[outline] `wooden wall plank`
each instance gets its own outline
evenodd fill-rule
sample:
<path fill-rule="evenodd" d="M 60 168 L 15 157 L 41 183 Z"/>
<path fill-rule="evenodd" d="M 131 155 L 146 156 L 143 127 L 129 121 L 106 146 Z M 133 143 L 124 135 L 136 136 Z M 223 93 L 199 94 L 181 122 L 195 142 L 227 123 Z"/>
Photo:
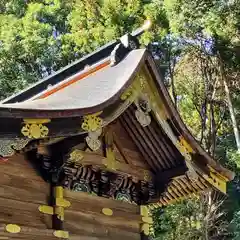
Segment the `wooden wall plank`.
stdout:
<path fill-rule="evenodd" d="M 8 161 L 1 164 L 0 173 L 6 173 L 10 175 L 22 177 L 27 179 L 31 179 L 33 180 L 42 182 L 43 181 L 41 177 L 42 176 L 37 175 L 37 173 L 36 171 L 26 158 L 23 154 L 16 154 L 8 159 Z"/>
<path fill-rule="evenodd" d="M 70 221 L 74 222 L 89 223 L 96 225 L 104 225 L 129 231 L 130 232 L 134 232 L 138 233 L 139 231 L 139 224 L 140 218 L 135 219 L 135 220 L 128 218 L 128 220 L 121 218 L 117 218 L 113 212 L 113 216 L 105 216 L 104 214 L 95 212 L 87 212 L 81 209 L 79 210 L 73 210 L 75 211 L 65 210 L 65 215 L 66 223 Z"/>
<path fill-rule="evenodd" d="M 69 208 L 65 210 L 65 218 L 64 225 L 66 229 L 75 234 L 80 234 L 97 238 L 116 239 L 122 240 L 122 238 L 129 239 L 140 239 L 140 231 L 139 227 L 141 222 L 140 209 L 137 205 L 105 198 L 91 195 L 81 192 L 72 192 L 68 190 L 65 190 L 65 198 L 72 204 Z M 113 216 L 105 216 L 102 212 L 102 208 L 110 208 L 113 212 Z"/>
<path fill-rule="evenodd" d="M 6 232 L 0 228 L 0 238 L 5 237 L 8 239 L 14 239 L 36 240 L 41 239 L 48 240 L 57 239 L 53 235 L 51 216 L 39 212 L 38 207 L 44 204 L 48 205 L 48 197 L 50 193 L 50 188 L 49 184 L 44 182 L 41 177 L 37 175 L 35 171 L 24 156 L 19 155 L 10 159 L 1 166 L 0 172 L 1 176 L 0 183 L 0 224 L 7 224 L 11 223 L 20 225 L 22 229 L 21 233 L 15 235 Z M 122 240 L 122 238 L 134 240 L 140 240 L 139 228 L 139 224 L 141 220 L 139 206 L 136 205 L 96 196 L 93 196 L 86 193 L 76 192 L 65 190 L 64 198 L 71 202 L 71 206 L 65 210 L 65 215 L 64 228 L 69 231 L 71 240 L 79 239 L 94 240 Z M 102 208 L 111 208 L 113 211 L 113 216 L 105 216 L 102 212 Z"/>
<path fill-rule="evenodd" d="M 15 200 L 19 199 L 24 202 L 31 202 L 41 204 L 47 204 L 48 200 L 48 195 L 42 192 L 38 192 L 24 189 L 20 187 L 21 188 L 16 188 L 11 186 L 5 185 L 0 185 L 0 197 L 7 199 L 10 199 Z M 48 189 L 49 188 L 45 188 L 46 192 Z"/>
<path fill-rule="evenodd" d="M 141 234 L 132 232 L 122 229 L 111 227 L 109 225 L 105 224 L 99 224 L 89 223 L 78 221 L 79 222 L 73 221 L 66 221 L 64 224 L 65 228 L 69 230 L 69 232 L 75 234 L 79 235 L 96 237 L 101 238 L 105 238 L 114 240 L 118 239 L 120 240 L 124 239 L 135 240 L 139 239 L 140 235 Z"/>
<path fill-rule="evenodd" d="M 65 189 L 64 194 L 65 198 L 69 200 L 72 204 L 71 207 L 74 208 L 85 207 L 85 209 L 88 209 L 88 206 L 93 207 L 103 208 L 106 207 L 121 211 L 122 212 L 127 214 L 126 216 L 130 216 L 128 214 L 137 215 L 141 214 L 140 213 L 139 206 L 132 204 L 124 202 L 97 196 L 91 195 L 87 193 L 81 192 L 75 192 Z"/>
<path fill-rule="evenodd" d="M 20 226 L 21 227 L 21 231 L 18 233 L 8 233 L 5 229 L 6 224 L 1 224 L 0 227 L 0 237 L 6 237 L 9 239 L 22 239 L 31 240 L 29 239 L 38 240 L 55 240 L 59 239 L 57 238 L 53 235 L 53 230 L 47 229 L 41 229 L 32 227 Z"/>

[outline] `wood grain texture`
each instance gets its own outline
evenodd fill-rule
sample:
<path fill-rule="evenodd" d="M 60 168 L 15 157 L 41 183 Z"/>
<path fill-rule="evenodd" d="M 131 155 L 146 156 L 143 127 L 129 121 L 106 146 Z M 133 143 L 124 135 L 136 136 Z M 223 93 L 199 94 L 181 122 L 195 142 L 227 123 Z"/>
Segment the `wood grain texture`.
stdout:
<path fill-rule="evenodd" d="M 146 172 L 149 175 L 151 175 L 151 173 L 148 169 L 150 168 L 146 167 L 142 167 L 134 165 L 132 165 L 122 162 L 118 161 L 118 159 L 117 158 L 118 165 L 117 163 L 117 168 L 116 170 L 112 170 L 110 171 L 118 173 L 122 175 L 129 175 L 139 180 L 144 180 Z M 102 169 L 104 169 L 106 168 L 105 164 L 107 160 L 107 158 L 91 152 L 86 152 L 82 151 L 83 160 L 82 158 L 81 160 L 81 164 L 84 165 L 90 165 L 97 166 Z M 133 157 L 131 157 L 132 161 L 139 161 Z"/>
<path fill-rule="evenodd" d="M 114 141 L 118 149 L 122 155 L 131 166 L 142 167 L 140 168 L 150 169 L 150 167 L 139 150 L 137 146 L 127 132 L 118 119 L 112 124 L 111 128 L 113 129 Z"/>
<path fill-rule="evenodd" d="M 0 224 L 17 224 L 21 226 L 27 227 L 31 227 L 39 229 L 45 229 L 52 228 L 52 220 L 50 215 L 45 215 L 39 212 L 38 207 L 41 205 L 48 205 L 48 199 L 50 192 L 50 185 L 43 181 L 41 177 L 37 175 L 35 170 L 29 162 L 24 155 L 17 154 L 12 157 L 6 162 L 1 165 L 0 172 L 1 176 L 0 181 Z M 9 239 L 30 239 L 28 238 L 16 238 L 15 235 Z M 0 230 L 0 237 L 2 233 Z"/>
<path fill-rule="evenodd" d="M 64 225 L 69 231 L 75 234 L 80 234 L 84 235 L 98 238 L 102 239 L 140 239 L 139 226 L 141 222 L 141 219 L 139 206 L 132 204 L 96 196 L 93 196 L 86 193 L 78 192 L 71 192 L 65 189 L 65 198 L 71 202 L 71 206 L 65 210 L 65 221 Z M 107 207 L 113 211 L 113 216 L 106 216 L 102 213 L 102 209 Z"/>
<path fill-rule="evenodd" d="M 50 240 L 57 238 L 53 236 L 52 223 L 52 219 L 51 215 L 47 215 L 39 212 L 38 207 L 41 205 L 48 205 L 48 200 L 50 192 L 50 186 L 41 179 L 23 155 L 17 155 L 4 164 L 0 171 L 2 177 L 0 180 L 0 227 L 0 238 L 19 240 L 24 239 L 29 240 L 34 239 L 38 240 L 43 239 Z M 137 205 L 96 196 L 93 196 L 86 193 L 76 192 L 65 190 L 64 198 L 71 202 L 71 206 L 65 210 L 64 229 L 70 233 L 70 239 L 103 240 L 122 240 L 122 238 L 132 240 L 140 240 L 139 227 L 141 220 L 139 208 Z M 21 232 L 16 234 L 12 234 L 5 231 L 4 226 L 7 224 L 18 224 L 21 228 Z M 113 216 L 107 216 L 102 213 L 102 209 L 107 207 L 113 211 Z M 123 162 L 121 168 L 125 171 L 129 169 L 127 164 Z M 89 153 L 85 153 L 90 157 L 94 156 Z M 100 155 L 96 155 L 96 159 L 99 159 Z"/>

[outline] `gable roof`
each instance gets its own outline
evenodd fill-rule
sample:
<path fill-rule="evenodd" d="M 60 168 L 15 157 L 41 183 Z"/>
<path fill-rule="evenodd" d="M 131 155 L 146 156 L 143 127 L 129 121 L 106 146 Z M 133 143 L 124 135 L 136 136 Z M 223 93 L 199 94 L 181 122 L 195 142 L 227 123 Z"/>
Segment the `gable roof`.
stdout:
<path fill-rule="evenodd" d="M 66 67 L 48 78 L 37 83 L 24 91 L 5 100 L 0 105 L 0 138 L 9 139 L 22 138 L 27 135 L 30 139 L 43 137 L 47 135 L 32 136 L 23 134 L 24 124 L 31 124 L 38 119 L 40 124 L 45 124 L 48 128 L 47 136 L 53 137 L 77 135 L 87 132 L 80 128 L 85 116 L 98 113 L 103 120 L 103 127 L 120 116 L 121 121 L 125 122 L 126 128 L 130 126 L 128 131 L 135 141 L 149 142 L 145 147 L 139 146 L 140 151 L 147 155 L 145 157 L 156 174 L 165 172 L 169 169 L 160 166 L 169 161 L 175 161 L 175 168 L 180 160 L 185 159 L 187 168 L 197 175 L 198 181 L 190 180 L 184 174 L 183 179 L 171 177 L 172 180 L 168 188 L 161 197 L 162 205 L 166 205 L 174 199 L 184 197 L 193 192 L 206 189 L 211 185 L 223 192 L 226 192 L 226 182 L 233 179 L 234 173 L 221 166 L 206 153 L 187 129 L 175 108 L 161 77 L 159 70 L 150 52 L 146 48 L 139 49 L 137 40 L 134 35 L 126 35 L 125 37 L 107 45 L 94 53 L 79 61 Z M 135 94 L 136 79 L 143 68 L 147 75 L 147 83 L 150 87 L 150 95 L 156 103 L 152 110 L 155 127 L 142 129 L 135 119 L 135 113 L 131 106 L 134 101 L 131 97 Z M 169 143 L 167 149 L 170 157 L 164 159 L 165 154 L 161 146 L 150 141 L 160 142 L 164 139 Z M 176 190 L 184 183 L 190 185 L 192 190 Z M 126 99 L 121 98 L 128 90 Z M 162 149 L 161 155 L 158 149 Z M 174 151 L 170 152 L 171 147 Z M 173 195 L 177 197 L 168 197 Z"/>
<path fill-rule="evenodd" d="M 0 116 L 1 112 L 5 112 L 5 116 L 7 116 L 6 110 L 13 116 L 16 110 L 18 113 L 21 109 L 22 113 L 18 116 L 22 118 L 28 117 L 28 112 L 31 111 L 32 117 L 37 116 L 37 112 L 43 111 L 51 117 L 54 117 L 54 112 L 58 111 L 67 112 L 68 115 L 69 111 L 73 112 L 68 116 L 80 116 L 82 111 L 86 110 L 89 112 L 99 111 L 106 106 L 114 102 L 114 100 L 120 96 L 125 86 L 134 75 L 141 63 L 143 63 L 146 55 L 147 49 L 138 49 L 129 52 L 125 58 L 120 61 L 117 65 L 110 66 L 110 56 L 84 70 L 80 71 L 55 85 L 48 88 L 36 94 L 27 100 L 19 103 L 4 103 L 0 105 Z"/>

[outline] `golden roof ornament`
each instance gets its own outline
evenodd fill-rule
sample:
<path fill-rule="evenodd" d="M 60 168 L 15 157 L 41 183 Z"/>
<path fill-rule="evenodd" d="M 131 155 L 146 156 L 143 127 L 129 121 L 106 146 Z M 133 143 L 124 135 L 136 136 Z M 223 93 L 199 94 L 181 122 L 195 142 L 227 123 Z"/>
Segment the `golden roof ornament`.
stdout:
<path fill-rule="evenodd" d="M 97 138 L 99 138 L 102 132 L 102 128 L 103 120 L 98 116 L 102 113 L 100 112 L 90 115 L 84 116 L 84 120 L 82 124 L 82 129 L 89 133 L 88 134 L 87 138 L 86 136 L 86 141 L 88 145 L 91 150 L 96 151 L 101 147 L 101 141 Z"/>
<path fill-rule="evenodd" d="M 47 126 L 46 126 L 42 124 L 47 123 L 51 121 L 50 119 L 24 119 L 24 121 L 25 125 L 22 127 L 21 132 L 26 137 L 35 139 L 42 138 L 47 136 L 49 132 L 49 130 Z"/>

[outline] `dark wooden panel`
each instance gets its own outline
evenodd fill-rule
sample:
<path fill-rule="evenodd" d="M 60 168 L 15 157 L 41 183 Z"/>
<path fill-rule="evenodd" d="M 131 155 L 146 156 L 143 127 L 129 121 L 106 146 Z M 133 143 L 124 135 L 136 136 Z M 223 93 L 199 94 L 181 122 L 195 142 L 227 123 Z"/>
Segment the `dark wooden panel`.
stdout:
<path fill-rule="evenodd" d="M 90 224 L 105 226 L 114 228 L 118 228 L 127 231 L 132 232 L 139 233 L 139 222 L 140 218 L 138 219 L 131 219 L 129 218 L 126 222 L 126 219 L 122 218 L 117 218 L 113 212 L 113 216 L 106 216 L 100 212 L 94 212 L 84 211 L 84 209 L 77 209 L 79 210 L 74 209 L 74 211 L 72 210 L 73 211 L 66 210 L 65 213 L 66 225 L 70 222 L 79 222 L 83 223 Z"/>
<path fill-rule="evenodd" d="M 21 231 L 18 233 L 10 233 L 6 232 L 5 227 L 6 226 L 5 224 L 1 224 L 0 227 L 0 237 L 9 237 L 6 239 L 24 239 L 28 240 L 32 239 L 41 240 L 54 240 L 58 239 L 53 235 L 53 230 L 47 229 L 41 229 L 33 227 L 21 226 Z"/>
<path fill-rule="evenodd" d="M 130 204 L 125 202 L 113 200 L 114 199 L 109 199 L 101 197 L 95 196 L 82 192 L 74 192 L 67 190 L 65 190 L 65 198 L 69 200 L 72 204 L 71 205 L 72 208 L 77 208 L 81 207 L 82 209 L 83 205 L 86 209 L 93 207 L 96 207 L 100 209 L 105 207 L 110 208 L 116 211 L 120 211 L 126 214 L 139 215 L 140 213 L 139 206 L 138 206 L 134 204 Z M 128 216 L 130 215 L 126 215 L 126 217 Z"/>
<path fill-rule="evenodd" d="M 131 138 L 124 128 L 119 120 L 118 118 L 118 120 L 114 122 L 115 123 L 111 126 L 113 133 L 114 137 L 114 141 L 118 149 L 122 155 L 126 160 L 128 163 L 134 166 L 137 166 L 142 167 L 148 169 L 150 168 L 146 161 L 145 161 L 143 156 L 139 151 L 136 145 Z"/>
<path fill-rule="evenodd" d="M 43 182 L 42 178 L 39 176 L 33 167 L 30 163 L 30 162 L 26 160 L 25 156 L 22 154 L 16 154 L 8 159 L 8 161 L 1 164 L 0 173 L 0 174 L 5 173 L 11 175 L 33 180 Z M 0 182 L 1 184 L 1 179 Z"/>
<path fill-rule="evenodd" d="M 135 240 L 140 239 L 140 234 L 136 232 L 132 232 L 114 227 L 111 227 L 104 223 L 100 224 L 91 223 L 78 221 L 79 222 L 75 221 L 67 220 L 69 221 L 65 221 L 64 225 L 66 229 L 68 229 L 70 233 L 76 234 L 79 235 L 89 236 L 101 238 L 106 238 L 114 240 L 117 239 L 121 240 L 124 239 L 128 239 Z"/>
<path fill-rule="evenodd" d="M 24 211 L 15 209 L 15 210 L 5 207 L 1 207 L 0 210 L 0 223 L 10 224 L 17 224 L 21 226 L 26 226 L 39 228 L 43 229 L 47 229 L 52 227 L 52 221 L 51 216 L 42 214 L 42 213 L 37 212 L 37 209 L 35 212 L 31 211 Z"/>
<path fill-rule="evenodd" d="M 21 188 L 31 192 L 37 192 L 46 193 L 48 192 L 49 184 L 45 182 L 41 179 L 41 181 L 38 181 L 34 179 L 21 177 L 22 176 L 11 175 L 8 173 L 1 173 L 0 184 L 0 185 L 4 185 L 13 186 L 16 188 Z"/>
<path fill-rule="evenodd" d="M 20 187 L 21 188 L 16 188 L 11 186 L 5 185 L 0 185 L 0 197 L 2 197 L 6 199 L 19 200 L 26 202 L 41 204 L 46 204 L 48 201 L 48 196 L 46 193 L 28 190 Z M 46 188 L 45 190 L 47 193 L 48 188 Z"/>

